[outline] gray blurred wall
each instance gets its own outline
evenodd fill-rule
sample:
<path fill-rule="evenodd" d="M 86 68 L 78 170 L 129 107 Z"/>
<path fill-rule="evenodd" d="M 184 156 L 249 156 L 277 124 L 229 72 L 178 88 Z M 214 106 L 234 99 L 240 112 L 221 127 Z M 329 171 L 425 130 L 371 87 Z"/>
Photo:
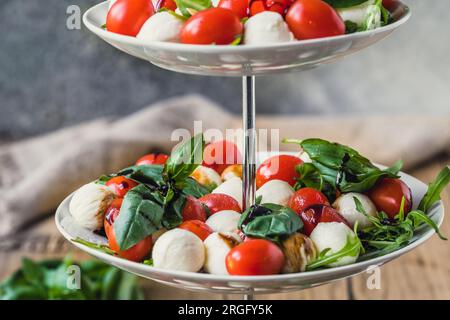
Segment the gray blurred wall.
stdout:
<path fill-rule="evenodd" d="M 190 93 L 203 93 L 233 112 L 240 113 L 240 79 L 191 76 L 166 71 L 124 54 L 103 42 L 84 28 L 73 31 L 66 30 L 66 7 L 71 4 L 79 5 L 83 11 L 99 1 L 84 0 L 0 0 L 0 139 L 18 139 L 52 130 L 104 115 L 126 115 L 160 99 Z M 332 65 L 301 73 L 257 78 L 257 109 L 258 113 L 353 114 L 359 115 L 404 113 L 431 114 L 450 114 L 450 29 L 449 24 L 450 0 L 408 0 L 414 15 L 406 25 L 383 42 Z"/>

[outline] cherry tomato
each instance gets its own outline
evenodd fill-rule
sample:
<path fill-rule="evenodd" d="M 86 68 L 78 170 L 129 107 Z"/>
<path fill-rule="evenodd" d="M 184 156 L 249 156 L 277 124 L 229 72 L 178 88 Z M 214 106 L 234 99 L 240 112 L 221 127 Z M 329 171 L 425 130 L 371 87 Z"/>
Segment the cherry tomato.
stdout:
<path fill-rule="evenodd" d="M 267 240 L 261 239 L 251 239 L 240 244 L 230 250 L 226 257 L 226 264 L 227 270 L 230 275 L 265 275 L 278 274 L 282 270 L 285 261 L 284 254 L 278 246 Z"/>
<path fill-rule="evenodd" d="M 381 178 L 377 183 L 368 193 L 369 197 L 375 205 L 378 211 L 384 211 L 392 220 L 399 212 L 403 196 L 405 199 L 404 210 L 405 214 L 411 211 L 412 205 L 412 194 L 410 189 L 402 180 L 393 178 Z"/>
<path fill-rule="evenodd" d="M 207 212 L 209 216 L 223 210 L 231 210 L 241 212 L 241 209 L 238 202 L 232 197 L 225 194 L 216 193 L 212 194 L 208 194 L 198 199 L 203 205 L 207 207 Z"/>
<path fill-rule="evenodd" d="M 203 161 L 202 165 L 213 169 L 220 174 L 230 165 L 242 163 L 242 158 L 238 148 L 233 142 L 225 140 L 221 140 L 209 144 L 205 147 L 203 157 Z"/>
<path fill-rule="evenodd" d="M 126 178 L 122 176 L 116 176 L 118 177 L 114 177 L 107 181 L 105 185 L 109 187 L 118 197 L 123 198 L 126 194 L 127 192 L 139 184 L 133 180 Z"/>
<path fill-rule="evenodd" d="M 147 19 L 155 13 L 155 11 L 151 0 L 117 0 L 112 6 L 108 12 L 106 20 L 106 29 L 109 31 L 120 34 L 132 36 L 136 36 Z"/>
<path fill-rule="evenodd" d="M 104 223 L 104 227 L 110 249 L 116 252 L 119 256 L 128 260 L 134 261 L 138 262 L 143 260 L 149 253 L 152 247 L 152 238 L 153 237 L 149 236 L 137 243 L 137 244 L 126 250 L 122 251 L 116 241 L 115 236 L 113 225 L 115 220 L 119 214 L 123 199 L 115 199 L 110 205 L 106 211 Z"/>
<path fill-rule="evenodd" d="M 299 214 L 304 224 L 303 229 L 303 233 L 309 236 L 313 230 L 319 223 L 324 222 L 339 222 L 344 223 L 348 226 L 348 222 L 341 216 L 337 210 L 330 206 L 321 204 L 317 204 L 309 207 L 304 210 Z"/>
<path fill-rule="evenodd" d="M 288 183 L 293 187 L 298 177 L 295 167 L 303 163 L 301 159 L 297 157 L 289 155 L 277 155 L 271 157 L 267 159 L 258 167 L 256 175 L 256 184 L 258 189 L 267 182 L 275 179 L 282 180 Z"/>
<path fill-rule="evenodd" d="M 194 220 L 206 221 L 206 213 L 205 209 L 199 200 L 192 196 L 188 196 L 182 210 L 182 215 L 183 221 Z"/>
<path fill-rule="evenodd" d="M 177 6 L 174 0 L 158 0 L 156 7 L 156 11 L 157 10 L 164 8 L 174 11 L 177 9 Z"/>
<path fill-rule="evenodd" d="M 264 11 L 271 11 L 276 12 L 282 15 L 284 15 L 290 6 L 295 0 L 253 0 L 250 4 L 250 15 L 252 16 Z"/>
<path fill-rule="evenodd" d="M 217 7 L 228 9 L 232 11 L 241 19 L 248 17 L 249 13 L 249 4 L 250 0 L 220 0 Z"/>
<path fill-rule="evenodd" d="M 198 236 L 203 242 L 213 231 L 205 222 L 198 220 L 190 220 L 188 221 L 184 221 L 178 228 L 186 230 L 191 232 Z"/>
<path fill-rule="evenodd" d="M 305 209 L 313 205 L 320 204 L 326 205 L 330 205 L 328 199 L 324 194 L 317 190 L 313 188 L 306 187 L 298 190 L 292 195 L 289 201 L 288 206 L 290 208 L 299 215 Z"/>
<path fill-rule="evenodd" d="M 135 165 L 139 166 L 140 165 L 164 165 L 169 157 L 168 155 L 161 153 L 151 153 L 153 154 L 148 154 L 143 156 L 136 161 Z"/>
<path fill-rule="evenodd" d="M 286 15 L 286 21 L 291 31 L 298 40 L 319 38 L 333 36 L 343 35 L 345 32 L 345 25 L 337 12 L 327 3 L 321 0 L 297 0 L 289 9 Z"/>
<path fill-rule="evenodd" d="M 230 10 L 222 8 L 210 8 L 198 12 L 188 19 L 181 30 L 180 35 L 181 42 L 187 44 L 207 44 L 226 45 L 231 43 L 239 36 L 243 33 L 243 26 L 238 16 Z"/>

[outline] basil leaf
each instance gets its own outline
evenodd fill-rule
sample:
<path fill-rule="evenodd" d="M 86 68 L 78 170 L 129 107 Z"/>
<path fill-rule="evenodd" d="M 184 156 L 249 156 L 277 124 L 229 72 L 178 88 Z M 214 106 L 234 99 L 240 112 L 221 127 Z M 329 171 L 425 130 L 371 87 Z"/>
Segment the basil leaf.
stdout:
<path fill-rule="evenodd" d="M 419 210 L 426 212 L 438 201 L 440 200 L 440 195 L 444 189 L 450 182 L 450 166 L 446 166 L 446 167 L 442 169 L 434 181 L 429 184 L 427 191 L 419 204 L 418 209 Z"/>
<path fill-rule="evenodd" d="M 118 172 L 115 176 L 124 176 L 142 183 L 158 185 L 163 183 L 163 175 L 162 177 L 163 169 L 163 165 L 140 165 L 138 166 L 132 166 L 124 169 Z"/>
<path fill-rule="evenodd" d="M 126 250 L 153 233 L 162 227 L 161 222 L 164 211 L 157 194 L 156 197 L 153 192 L 146 186 L 141 184 L 127 192 L 125 196 L 118 216 L 113 226 L 117 242 L 121 250 Z"/>
<path fill-rule="evenodd" d="M 354 22 L 349 20 L 347 20 L 343 23 L 345 23 L 345 30 L 346 34 L 350 34 L 354 33 L 358 31 L 358 27 L 357 23 Z"/>
<path fill-rule="evenodd" d="M 196 11 L 201 11 L 212 7 L 212 3 L 211 0 L 175 0 L 177 7 L 185 17 L 189 17 L 192 15 L 191 14 L 188 9 L 193 9 Z"/>
<path fill-rule="evenodd" d="M 190 177 L 189 177 L 183 181 L 180 185 L 178 185 L 182 191 L 185 195 L 190 195 L 196 198 L 199 198 L 207 194 L 211 193 L 212 190 L 210 190 L 204 186 L 200 184 L 194 179 Z"/>
<path fill-rule="evenodd" d="M 242 214 L 241 218 L 238 224 L 238 228 L 248 236 L 262 238 L 277 242 L 281 240 L 281 238 L 286 237 L 294 233 L 303 227 L 302 220 L 289 208 L 274 204 L 267 203 L 265 204 L 252 206 Z"/>
<path fill-rule="evenodd" d="M 369 0 L 323 0 L 335 8 L 347 8 L 359 5 L 364 3 L 368 1 Z"/>
<path fill-rule="evenodd" d="M 203 152 L 205 144 L 203 134 L 198 134 L 192 138 L 188 141 L 184 143 L 174 150 L 164 166 L 164 173 L 168 180 L 178 181 L 182 181 L 188 177 L 197 167 L 202 161 L 203 156 Z"/>
<path fill-rule="evenodd" d="M 174 199 L 167 204 L 164 208 L 164 215 L 161 222 L 163 227 L 167 229 L 172 229 L 178 227 L 182 222 L 182 210 L 186 202 L 186 197 L 181 193 L 177 193 L 179 194 L 174 195 Z"/>

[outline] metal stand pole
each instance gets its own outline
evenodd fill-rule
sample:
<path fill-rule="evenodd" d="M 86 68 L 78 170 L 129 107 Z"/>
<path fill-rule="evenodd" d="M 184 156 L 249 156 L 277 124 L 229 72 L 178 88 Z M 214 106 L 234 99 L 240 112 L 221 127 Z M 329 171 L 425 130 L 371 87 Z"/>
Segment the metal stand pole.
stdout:
<path fill-rule="evenodd" d="M 243 109 L 244 150 L 243 163 L 243 177 L 242 181 L 243 183 L 242 187 L 243 191 L 243 211 L 255 203 L 255 194 L 256 156 L 256 140 L 255 117 L 255 76 L 244 76 L 242 80 L 243 96 L 243 101 L 242 105 Z"/>
<path fill-rule="evenodd" d="M 256 175 L 256 139 L 255 116 L 255 76 L 244 76 L 242 80 L 243 102 L 242 101 L 243 113 L 244 147 L 242 188 L 243 194 L 243 210 L 247 209 L 255 203 L 255 197 L 256 185 L 255 181 Z M 247 293 L 243 295 L 243 300 L 253 300 L 254 298 L 253 293 Z"/>

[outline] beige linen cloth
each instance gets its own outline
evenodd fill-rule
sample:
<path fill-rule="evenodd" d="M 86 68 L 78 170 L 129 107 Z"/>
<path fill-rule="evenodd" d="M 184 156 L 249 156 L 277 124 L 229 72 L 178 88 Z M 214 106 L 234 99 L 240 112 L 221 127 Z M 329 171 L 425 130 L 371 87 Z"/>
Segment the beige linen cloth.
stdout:
<path fill-rule="evenodd" d="M 191 95 L 160 102 L 122 119 L 101 119 L 61 130 L 35 138 L 0 146 L 0 238 L 21 230 L 34 221 L 51 213 L 64 198 L 79 186 L 94 179 L 102 174 L 116 171 L 131 164 L 140 156 L 152 150 L 161 150 L 169 152 L 174 143 L 170 139 L 173 130 L 180 128 L 192 130 L 194 121 L 201 120 L 203 129 L 214 128 L 222 130 L 229 128 L 239 128 L 241 124 L 240 117 L 232 115 L 212 102 L 200 96 Z M 318 137 L 349 144 L 374 161 L 388 165 L 400 158 L 404 160 L 406 169 L 428 160 L 439 153 L 450 151 L 450 117 L 417 117 L 349 118 L 298 116 L 281 117 L 275 116 L 258 116 L 257 126 L 261 128 L 274 128 L 280 130 L 280 137 L 293 137 L 297 138 Z M 287 150 L 299 150 L 294 146 L 281 146 Z"/>

